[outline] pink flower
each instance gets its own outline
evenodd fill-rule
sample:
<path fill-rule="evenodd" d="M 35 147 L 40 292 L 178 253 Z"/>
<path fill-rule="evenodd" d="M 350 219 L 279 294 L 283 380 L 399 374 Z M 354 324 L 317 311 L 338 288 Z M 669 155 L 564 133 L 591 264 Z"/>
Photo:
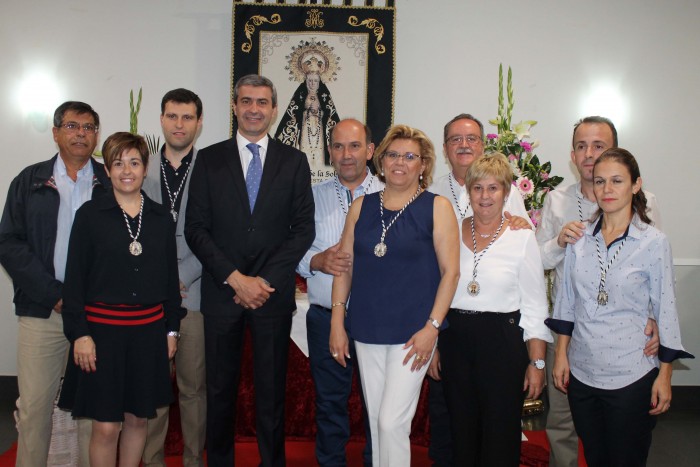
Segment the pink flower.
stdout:
<path fill-rule="evenodd" d="M 549 173 L 543 171 L 543 172 L 540 173 L 540 178 L 543 180 L 547 180 L 549 177 Z"/>
<path fill-rule="evenodd" d="M 525 196 L 530 194 L 534 191 L 534 187 L 532 182 L 526 177 L 522 177 L 517 180 L 517 186 L 520 192 Z"/>
<path fill-rule="evenodd" d="M 518 157 L 515 155 L 511 154 L 508 156 L 508 160 L 511 162 L 515 162 L 518 161 Z"/>
<path fill-rule="evenodd" d="M 493 140 L 498 138 L 498 135 L 496 134 L 487 134 L 487 139 L 489 140 Z"/>
<path fill-rule="evenodd" d="M 530 218 L 534 226 L 537 227 L 539 223 L 541 220 L 541 210 L 537 209 L 536 210 L 532 210 L 529 212 L 530 216 Z"/>
<path fill-rule="evenodd" d="M 520 144 L 523 149 L 528 153 L 532 152 L 532 148 L 531 144 L 525 141 L 521 141 Z"/>

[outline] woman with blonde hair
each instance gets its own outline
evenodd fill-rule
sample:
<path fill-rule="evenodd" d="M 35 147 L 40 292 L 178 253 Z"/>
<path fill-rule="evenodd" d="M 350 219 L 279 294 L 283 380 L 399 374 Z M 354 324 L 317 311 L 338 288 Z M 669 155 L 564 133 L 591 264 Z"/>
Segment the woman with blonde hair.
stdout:
<path fill-rule="evenodd" d="M 544 322 L 548 315 L 543 268 L 534 232 L 529 229 L 510 229 L 510 220 L 504 217 L 503 208 L 511 189 L 513 176 L 509 163 L 502 154 L 494 153 L 481 158 L 470 165 L 465 180 L 474 215 L 464 219 L 461 228 L 460 257 L 461 277 L 447 317 L 451 326 L 440 334 L 439 351 L 441 374 L 450 419 L 455 466 L 519 466 L 521 436 L 520 421 L 524 397 L 537 398 L 542 391 L 545 379 L 544 364 L 546 342 L 551 342 L 551 335 Z M 431 366 L 431 377 L 436 366 L 435 361 Z"/>
<path fill-rule="evenodd" d="M 330 353 L 342 366 L 349 357 L 348 334 L 354 339 L 372 437 L 373 466 L 378 467 L 404 467 L 410 465 L 410 425 L 416 409 L 423 380 L 436 345 L 438 335 L 459 277 L 457 221 L 449 200 L 425 191 L 430 184 L 435 161 L 434 146 L 422 131 L 403 125 L 391 127 L 375 153 L 374 164 L 385 190 L 356 199 L 349 211 L 339 249 L 351 254 L 351 269 L 333 280 Z"/>

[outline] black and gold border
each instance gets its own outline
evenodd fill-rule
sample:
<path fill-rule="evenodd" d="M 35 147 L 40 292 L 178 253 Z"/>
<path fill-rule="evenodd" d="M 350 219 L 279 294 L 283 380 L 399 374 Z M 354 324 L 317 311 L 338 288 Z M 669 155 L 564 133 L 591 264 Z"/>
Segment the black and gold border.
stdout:
<path fill-rule="evenodd" d="M 394 115 L 395 47 L 395 8 L 392 1 L 383 7 L 367 6 L 374 2 L 366 1 L 364 6 L 345 5 L 309 4 L 272 3 L 234 1 L 232 20 L 231 95 L 236 81 L 241 77 L 251 73 L 260 73 L 260 32 L 304 32 L 312 33 L 317 32 L 342 34 L 363 32 L 368 35 L 366 107 L 365 121 L 372 131 L 374 142 L 378 143 L 392 124 Z M 236 132 L 236 118 L 231 114 L 231 136 Z"/>

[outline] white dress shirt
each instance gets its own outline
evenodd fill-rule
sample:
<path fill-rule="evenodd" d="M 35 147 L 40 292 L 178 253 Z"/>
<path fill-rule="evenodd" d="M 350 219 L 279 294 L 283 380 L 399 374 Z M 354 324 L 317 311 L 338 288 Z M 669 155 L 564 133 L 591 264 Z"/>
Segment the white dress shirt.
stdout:
<path fill-rule="evenodd" d="M 236 139 L 244 177 L 245 179 L 247 176 L 248 167 L 252 161 L 253 155 L 249 148 L 246 146 L 252 142 L 243 137 L 237 130 Z M 259 147 L 259 154 L 261 162 L 261 166 L 264 171 L 264 167 L 269 140 L 269 136 L 266 136 L 256 143 Z"/>

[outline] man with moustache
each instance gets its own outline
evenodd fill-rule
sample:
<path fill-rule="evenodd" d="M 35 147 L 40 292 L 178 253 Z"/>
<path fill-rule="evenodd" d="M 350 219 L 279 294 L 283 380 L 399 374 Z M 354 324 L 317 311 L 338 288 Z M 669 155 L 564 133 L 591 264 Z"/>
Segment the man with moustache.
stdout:
<path fill-rule="evenodd" d="M 284 427 L 285 386 L 292 314 L 295 309 L 295 268 L 314 240 L 314 202 L 310 182 L 309 165 L 304 153 L 269 137 L 267 132 L 277 109 L 277 95 L 272 81 L 259 75 L 245 75 L 234 86 L 232 104 L 238 128 L 234 137 L 200 150 L 191 178 L 185 232 L 188 245 L 203 265 L 201 306 L 204 322 L 207 398 L 207 457 L 209 466 L 229 466 L 234 464 L 234 434 L 237 393 L 245 328 L 250 328 L 252 339 L 255 392 L 256 430 L 262 467 L 285 466 Z"/>
<path fill-rule="evenodd" d="M 429 191 L 446 197 L 452 204 L 459 223 L 473 214 L 465 182 L 466 173 L 473 162 L 484 155 L 484 141 L 483 124 L 471 114 L 462 113 L 450 120 L 444 127 L 443 149 L 451 168 L 451 172 L 439 178 L 429 187 Z M 434 467 L 453 467 L 451 435 L 449 424 L 449 417 L 440 380 L 439 353 L 437 349 L 428 371 L 429 379 L 429 403 L 430 437 L 429 455 L 434 463 Z M 504 214 L 511 219 L 511 228 L 532 228 L 522 197 L 517 189 L 512 189 L 504 205 Z"/>
<path fill-rule="evenodd" d="M 329 351 L 331 312 L 331 292 L 333 277 L 347 271 L 351 266 L 349 254 L 339 250 L 339 243 L 348 210 L 353 200 L 360 196 L 380 191 L 384 184 L 368 170 L 367 161 L 372 159 L 374 148 L 369 127 L 354 119 L 346 119 L 339 122 L 331 131 L 330 160 L 336 171 L 336 176 L 314 186 L 315 216 L 316 237 L 311 247 L 297 267 L 297 272 L 307 279 L 308 294 L 310 305 L 306 319 L 310 364 L 316 392 L 316 458 L 320 466 L 346 466 L 345 449 L 350 436 L 348 405 L 353 373 L 353 359 L 347 359 L 347 367 L 340 366 Z M 370 429 L 365 423 L 366 445 L 363 454 L 365 466 L 372 464 Z M 351 340 L 350 347 L 354 355 L 354 346 Z"/>
<path fill-rule="evenodd" d="M 584 234 L 585 224 L 594 216 L 598 209 L 593 187 L 593 167 L 596 160 L 607 148 L 618 147 L 617 129 L 609 119 L 598 116 L 589 116 L 578 121 L 574 126 L 572 141 L 571 161 L 575 166 L 580 177 L 580 182 L 550 192 L 545 199 L 541 218 L 536 234 L 545 270 L 555 269 L 552 300 L 558 295 L 563 273 L 566 245 L 576 243 Z M 553 332 L 554 344 L 547 344 L 547 387 L 549 406 L 546 428 L 548 438 L 551 449 L 549 465 L 555 467 L 578 467 L 578 440 L 566 395 L 556 389 L 553 384 L 551 370 L 554 360 L 557 338 L 557 334 Z M 645 330 L 646 335 L 651 336 L 644 350 L 645 355 L 650 356 L 657 354 L 659 345 L 658 328 L 654 320 L 650 319 Z M 656 198 L 652 193 L 645 191 L 649 215 L 655 227 L 661 229 L 661 220 Z"/>
<path fill-rule="evenodd" d="M 59 149 L 58 154 L 49 160 L 26 167 L 11 183 L 0 225 L 0 262 L 13 281 L 15 313 L 18 317 L 17 352 L 17 368 L 20 399 L 16 466 L 46 466 L 51 439 L 54 403 L 67 362 L 69 343 L 63 332 L 62 312 L 62 289 L 67 258 L 69 238 L 75 213 L 83 203 L 111 189 L 111 184 L 102 165 L 91 157 L 98 140 L 99 116 L 87 103 L 69 101 L 59 105 L 54 114 L 52 135 Z M 90 420 L 78 422 L 79 432 L 80 466 L 89 465 L 88 453 L 91 425 Z"/>
<path fill-rule="evenodd" d="M 183 467 L 204 466 L 202 457 L 206 433 L 206 393 L 203 320 L 200 308 L 201 264 L 189 248 L 184 238 L 185 214 L 191 173 L 197 157 L 194 141 L 202 126 L 202 101 L 194 92 L 181 88 L 168 91 L 162 99 L 160 121 L 165 141 L 159 155 L 152 156 L 143 186 L 144 192 L 153 200 L 168 207 L 175 225 L 175 230 L 182 305 L 187 308 L 187 314 L 180 324 L 178 350 L 174 358 L 179 397 L 179 403 L 183 443 Z M 148 420 L 148 433 L 143 455 L 143 466 L 165 466 L 164 444 L 168 429 L 168 419 L 169 407 L 162 407 L 157 410 L 157 418 Z"/>

